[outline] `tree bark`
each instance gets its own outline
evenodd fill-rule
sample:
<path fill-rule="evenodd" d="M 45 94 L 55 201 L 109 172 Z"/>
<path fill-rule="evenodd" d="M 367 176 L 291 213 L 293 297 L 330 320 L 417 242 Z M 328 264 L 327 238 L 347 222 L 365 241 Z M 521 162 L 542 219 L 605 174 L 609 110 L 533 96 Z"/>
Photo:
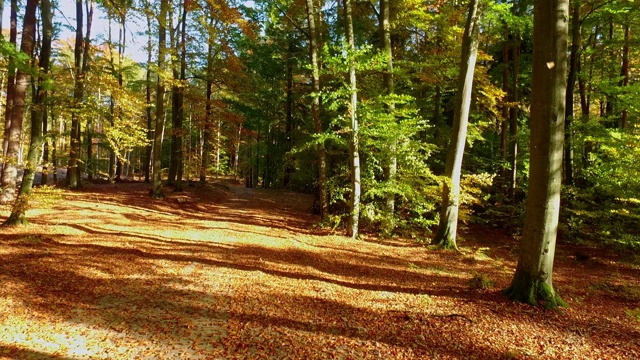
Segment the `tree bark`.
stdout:
<path fill-rule="evenodd" d="M 619 83 L 619 87 L 624 87 L 628 86 L 630 75 L 630 28 L 628 15 L 624 26 L 624 42 L 622 54 L 622 66 L 620 75 L 622 78 Z M 628 128 L 628 110 L 624 107 L 621 114 L 620 128 L 624 130 Z"/>
<path fill-rule="evenodd" d="M 12 118 L 13 112 L 13 101 L 15 97 L 15 84 L 16 66 L 14 57 L 9 57 L 8 62 L 8 70 L 5 109 L 5 122 L 2 153 L 3 157 L 3 172 L 0 177 L 4 180 L 4 170 L 6 166 L 8 152 L 8 148 L 11 131 Z M 9 43 L 17 48 L 17 0 L 11 0 L 10 9 L 10 30 Z M 3 181 L 2 186 L 3 187 L 7 186 Z"/>
<path fill-rule="evenodd" d="M 565 123 L 564 165 L 565 177 L 564 175 L 565 184 L 570 186 L 574 184 L 574 165 L 572 135 L 572 126 L 574 118 L 574 91 L 576 82 L 581 38 L 580 4 L 579 0 L 573 0 L 571 20 L 572 22 L 572 41 L 570 51 L 569 69 L 567 81 L 566 100 Z"/>
<path fill-rule="evenodd" d="M 502 121 L 500 122 L 501 136 L 501 158 L 500 175 L 503 188 L 509 183 L 507 175 L 507 165 L 506 167 L 508 150 L 508 136 L 510 105 L 508 104 L 510 88 L 509 83 L 509 32 L 507 29 L 504 44 L 503 42 L 502 57 L 503 68 L 502 73 L 502 88 L 505 94 L 504 99 L 505 103 L 502 108 Z"/>
<path fill-rule="evenodd" d="M 313 0 L 306 0 L 306 4 L 309 32 L 309 40 L 310 62 L 312 70 L 312 114 L 316 135 L 321 136 L 323 133 L 323 128 L 320 116 L 320 103 L 319 99 L 320 85 L 319 65 L 318 58 L 317 37 L 315 19 L 315 9 Z M 326 171 L 326 151 L 323 143 L 317 144 L 318 178 L 318 190 L 320 214 L 323 221 L 328 214 L 328 203 L 326 187 L 327 178 Z"/>
<path fill-rule="evenodd" d="M 82 71 L 83 37 L 82 33 L 84 12 L 82 6 L 82 0 L 76 0 L 76 34 L 74 54 L 75 78 L 75 82 L 73 102 L 74 111 L 72 113 L 70 140 L 71 145 L 70 149 L 69 160 L 66 178 L 67 186 L 72 189 L 77 189 L 80 185 L 79 167 L 80 145 L 80 116 L 79 112 L 82 105 L 84 75 Z"/>
<path fill-rule="evenodd" d="M 151 179 L 152 146 L 154 137 L 153 120 L 153 116 L 151 106 L 151 79 L 152 53 L 153 47 L 151 25 L 151 15 L 148 11 L 146 16 L 148 33 L 147 50 L 146 86 L 146 97 L 147 137 L 147 144 L 145 147 L 145 158 L 143 166 L 144 176 L 144 183 L 150 183 Z"/>
<path fill-rule="evenodd" d="M 164 197 L 162 186 L 162 145 L 164 125 L 164 100 L 165 84 L 164 75 L 160 72 L 165 68 L 166 52 L 166 34 L 167 14 L 169 5 L 168 0 L 161 0 L 160 7 L 158 37 L 158 81 L 156 95 L 156 110 L 155 114 L 156 120 L 154 136 L 153 155 L 153 185 L 151 195 L 153 198 L 160 199 Z"/>
<path fill-rule="evenodd" d="M 509 298 L 534 305 L 542 303 L 549 308 L 554 308 L 565 304 L 554 291 L 552 280 L 552 272 L 560 205 L 566 86 L 568 22 L 569 16 L 569 0 L 536 0 L 534 8 L 533 63 L 531 110 L 530 175 L 524 229 L 520 244 L 520 251 L 517 268 L 510 287 L 504 291 Z"/>
<path fill-rule="evenodd" d="M 469 112 L 471 101 L 472 87 L 478 47 L 479 16 L 478 7 L 478 0 L 470 0 L 467 20 L 463 36 L 460 72 L 458 80 L 458 91 L 456 99 L 456 106 L 454 112 L 454 121 L 444 175 L 446 179 L 443 184 L 442 201 L 439 225 L 432 243 L 446 249 L 457 249 L 456 238 L 459 205 L 461 169 L 466 139 Z"/>
<path fill-rule="evenodd" d="M 18 69 L 16 74 L 15 89 L 13 103 L 11 109 L 11 122 L 8 136 L 7 155 L 7 159 L 4 163 L 2 181 L 2 193 L 0 196 L 0 203 L 8 203 L 16 199 L 17 169 L 19 150 L 20 152 L 20 141 L 24 115 L 26 108 L 26 92 L 29 81 L 29 74 L 22 70 Z M 20 51 L 25 54 L 32 56 L 35 43 L 36 19 L 37 0 L 28 0 L 26 6 L 23 23 L 22 37 Z"/>
<path fill-rule="evenodd" d="M 349 113 L 351 121 L 350 158 L 351 156 L 351 191 L 350 212 L 349 221 L 346 234 L 354 239 L 358 237 L 359 231 L 360 199 L 361 192 L 359 148 L 357 110 L 357 92 L 356 63 L 353 57 L 355 52 L 355 40 L 353 26 L 353 21 L 351 0 L 345 0 L 345 8 L 346 30 L 348 43 L 349 63 L 349 81 L 351 96 L 349 107 Z"/>
<path fill-rule="evenodd" d="M 40 73 L 35 98 L 32 105 L 31 118 L 31 138 L 27 158 L 27 162 L 18 195 L 9 217 L 3 225 L 13 225 L 26 224 L 27 220 L 25 215 L 28 207 L 29 196 L 32 189 L 38 164 L 39 156 L 43 138 L 43 117 L 46 112 L 45 101 L 46 97 L 45 78 L 49 72 L 51 52 L 51 47 L 53 31 L 53 17 L 50 0 L 41 0 L 42 26 L 42 31 L 43 35 L 39 63 L 39 67 L 43 73 Z M 25 21 L 27 20 L 26 14 Z"/>
<path fill-rule="evenodd" d="M 520 34 L 514 33 L 513 37 L 512 50 L 513 71 L 512 78 L 512 87 L 510 93 L 510 97 L 512 104 L 510 108 L 509 121 L 509 147 L 510 167 L 509 196 L 512 202 L 515 202 L 517 183 L 517 166 L 519 125 L 518 121 L 519 113 L 519 80 L 520 58 L 520 44 L 521 46 Z M 516 9 L 516 15 L 519 15 L 519 10 Z"/>
<path fill-rule="evenodd" d="M 380 30 L 382 38 L 382 50 L 386 58 L 386 68 L 383 74 L 383 79 L 385 95 L 393 95 L 395 91 L 395 87 L 393 75 L 393 54 L 391 40 L 390 11 L 389 0 L 380 0 Z M 391 138 L 389 145 L 389 157 L 387 162 L 384 167 L 384 179 L 390 185 L 389 188 L 393 188 L 397 171 L 397 139 Z M 387 218 L 390 222 L 394 216 L 395 208 L 395 192 L 391 191 L 385 198 L 385 209 Z M 395 122 L 395 118 L 393 115 L 395 111 L 395 106 L 393 102 L 389 102 L 387 106 L 387 112 L 392 115 Z M 386 226 L 390 232 L 391 224 Z"/>

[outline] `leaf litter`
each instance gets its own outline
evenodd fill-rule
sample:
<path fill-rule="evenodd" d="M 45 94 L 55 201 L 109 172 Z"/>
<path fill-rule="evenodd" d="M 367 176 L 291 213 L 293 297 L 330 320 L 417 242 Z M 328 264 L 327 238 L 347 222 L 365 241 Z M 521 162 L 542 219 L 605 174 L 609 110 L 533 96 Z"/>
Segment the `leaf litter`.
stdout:
<path fill-rule="evenodd" d="M 313 197 L 289 191 L 246 188 L 229 181 L 206 187 L 192 187 L 163 201 L 149 200 L 144 184 L 89 185 L 81 192 L 65 193 L 63 201 L 50 208 L 29 210 L 30 226 L 0 229 L 0 359 L 417 359 L 581 358 L 618 359 L 640 358 L 640 323 L 628 313 L 640 305 L 640 267 L 594 256 L 586 263 L 574 259 L 570 245 L 559 245 L 553 284 L 572 307 L 553 312 L 507 301 L 499 292 L 508 286 L 516 260 L 516 242 L 497 229 L 467 228 L 462 254 L 432 250 L 404 240 L 382 241 L 370 235 L 356 241 L 316 228 L 317 218 L 309 213 Z M 492 287 L 470 287 L 470 279 L 480 276 Z M 0 220 L 9 214 L 0 211 Z"/>

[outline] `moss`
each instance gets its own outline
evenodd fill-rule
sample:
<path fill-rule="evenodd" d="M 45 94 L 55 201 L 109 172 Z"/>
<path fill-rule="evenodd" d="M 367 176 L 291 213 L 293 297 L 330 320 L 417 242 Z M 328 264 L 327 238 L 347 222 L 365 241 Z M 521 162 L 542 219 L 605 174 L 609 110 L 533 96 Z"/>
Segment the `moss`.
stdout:
<path fill-rule="evenodd" d="M 25 225 L 29 224 L 24 213 L 12 213 L 8 219 L 1 225 L 4 226 L 13 226 Z"/>
<path fill-rule="evenodd" d="M 519 271 L 517 271 L 511 286 L 502 292 L 511 300 L 526 303 L 535 306 L 542 305 L 548 309 L 555 309 L 561 307 L 568 307 L 567 303 L 563 301 L 559 295 L 554 290 L 551 286 L 542 280 L 538 279 Z"/>
<path fill-rule="evenodd" d="M 454 250 L 458 251 L 456 240 L 452 235 L 450 225 L 439 227 L 438 231 L 435 236 L 431 243 L 432 245 L 436 245 L 439 249 Z"/>

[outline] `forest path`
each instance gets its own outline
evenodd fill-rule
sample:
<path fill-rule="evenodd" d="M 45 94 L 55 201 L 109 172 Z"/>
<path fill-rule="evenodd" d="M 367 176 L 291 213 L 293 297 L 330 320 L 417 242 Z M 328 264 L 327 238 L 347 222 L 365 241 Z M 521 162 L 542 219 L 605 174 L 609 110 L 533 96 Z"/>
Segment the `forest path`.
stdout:
<path fill-rule="evenodd" d="M 498 291 L 508 285 L 515 266 L 515 241 L 497 230 L 477 228 L 463 232 L 463 253 L 434 251 L 405 240 L 382 241 L 372 236 L 358 242 L 316 227 L 317 217 L 309 213 L 313 197 L 289 191 L 245 188 L 240 184 L 226 181 L 207 186 L 186 186 L 184 193 L 167 192 L 166 200 L 150 200 L 147 185 L 138 183 L 90 185 L 78 192 L 63 192 L 47 204 L 41 204 L 29 212 L 30 226 L 0 230 L 0 359 L 80 359 L 93 358 L 116 359 L 405 359 L 442 358 L 640 358 L 640 324 L 627 315 L 627 310 L 640 307 L 640 267 L 614 262 L 606 256 L 579 263 L 566 248 L 559 248 L 554 282 L 572 308 L 550 312 L 506 301 Z M 468 285 L 477 273 L 494 285 L 482 290 Z M 1 210 L 0 221 L 9 214 Z"/>

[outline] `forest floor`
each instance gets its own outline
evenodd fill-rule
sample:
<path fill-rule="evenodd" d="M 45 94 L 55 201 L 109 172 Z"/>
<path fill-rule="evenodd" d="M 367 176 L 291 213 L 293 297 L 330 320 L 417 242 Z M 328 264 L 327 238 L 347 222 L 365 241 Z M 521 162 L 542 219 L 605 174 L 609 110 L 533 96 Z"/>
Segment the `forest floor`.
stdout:
<path fill-rule="evenodd" d="M 640 308 L 640 266 L 621 262 L 614 254 L 600 250 L 559 243 L 554 272 L 554 286 L 571 307 L 555 311 L 510 302 L 499 292 L 508 286 L 517 261 L 517 241 L 499 229 L 471 226 L 461 229 L 460 253 L 435 250 L 408 240 L 382 240 L 372 236 L 356 241 L 316 226 L 318 218 L 309 213 L 313 198 L 284 190 L 249 189 L 227 181 L 205 187 L 188 187 L 181 194 L 166 190 L 166 200 L 151 200 L 147 195 L 149 186 L 140 183 L 90 184 L 78 192 L 62 191 L 56 200 L 28 211 L 31 226 L 0 229 L 0 359 L 440 359 L 449 358 L 482 359 L 559 358 L 640 359 L 640 323 L 634 310 Z M 8 216 L 7 208 L 0 210 L 0 222 Z"/>

